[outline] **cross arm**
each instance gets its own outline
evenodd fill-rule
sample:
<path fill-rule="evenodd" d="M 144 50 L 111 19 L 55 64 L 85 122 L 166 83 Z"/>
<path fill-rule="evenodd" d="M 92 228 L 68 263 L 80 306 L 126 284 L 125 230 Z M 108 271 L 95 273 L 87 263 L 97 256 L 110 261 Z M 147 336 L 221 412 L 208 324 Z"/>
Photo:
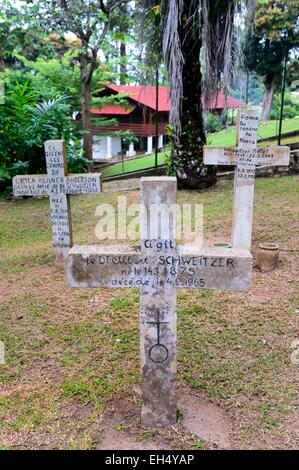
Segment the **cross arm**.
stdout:
<path fill-rule="evenodd" d="M 179 260 L 177 269 L 178 273 L 177 287 L 186 288 L 202 288 L 214 290 L 248 291 L 251 287 L 252 255 L 247 249 L 235 249 L 219 247 L 197 247 L 181 245 L 177 247 Z"/>
<path fill-rule="evenodd" d="M 113 246 L 74 246 L 68 253 L 68 280 L 71 287 L 105 287 L 140 288 L 157 283 L 162 279 L 166 279 L 166 282 L 179 288 L 196 288 L 245 291 L 251 288 L 251 270 L 252 256 L 248 250 L 236 249 L 226 249 L 221 247 L 207 248 L 201 248 L 182 246 L 178 246 L 175 256 L 168 256 L 162 253 L 158 254 L 156 265 L 152 264 L 152 258 L 143 255 L 140 247 L 117 245 Z"/>
<path fill-rule="evenodd" d="M 210 147 L 204 146 L 204 165 L 233 165 L 237 164 L 237 156 L 235 147 Z"/>
<path fill-rule="evenodd" d="M 290 149 L 288 146 L 275 146 L 271 147 L 262 147 L 254 149 L 249 149 L 238 147 L 204 147 L 204 164 L 209 165 L 235 165 L 239 163 L 246 163 L 249 161 L 255 163 L 256 166 L 280 166 L 289 165 Z"/>
<path fill-rule="evenodd" d="M 75 174 L 64 177 L 59 176 L 51 177 L 47 175 L 35 175 L 15 176 L 13 179 L 13 192 L 14 196 L 42 196 L 59 193 L 72 194 L 90 194 L 99 193 L 101 190 L 101 174 L 97 173 L 87 173 L 85 174 Z"/>
<path fill-rule="evenodd" d="M 50 191 L 50 184 L 47 175 L 26 175 L 24 176 L 15 176 L 13 179 L 13 193 L 15 197 L 24 196 L 41 196 L 48 195 Z"/>
<path fill-rule="evenodd" d="M 257 153 L 256 164 L 258 166 L 288 166 L 290 158 L 290 146 L 274 146 L 272 147 L 261 147 L 257 149 Z"/>
<path fill-rule="evenodd" d="M 113 285 L 113 278 L 121 279 L 127 275 L 122 275 L 122 269 L 127 272 L 127 268 L 138 267 L 142 259 L 140 247 L 124 245 L 115 245 L 103 246 L 91 245 L 83 246 L 74 246 L 69 252 L 67 260 L 67 275 L 68 281 L 71 287 L 127 287 L 135 287 L 135 282 L 128 284 L 124 281 L 124 285 Z"/>
<path fill-rule="evenodd" d="M 65 178 L 66 186 L 66 194 L 92 194 L 101 192 L 101 173 L 87 173 L 85 174 L 73 174 L 69 175 Z"/>

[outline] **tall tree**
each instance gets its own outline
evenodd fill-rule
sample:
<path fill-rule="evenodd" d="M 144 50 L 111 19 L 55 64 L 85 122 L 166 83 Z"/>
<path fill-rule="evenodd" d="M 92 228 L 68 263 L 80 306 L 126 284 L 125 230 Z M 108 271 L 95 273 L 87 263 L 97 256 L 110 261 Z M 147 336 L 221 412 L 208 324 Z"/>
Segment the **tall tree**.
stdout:
<path fill-rule="evenodd" d="M 48 29 L 62 33 L 71 32 L 81 41 L 81 46 L 78 51 L 78 59 L 80 67 L 80 73 L 82 88 L 81 99 L 82 103 L 83 145 L 85 157 L 92 162 L 92 137 L 91 126 L 90 105 L 91 85 L 94 72 L 99 64 L 99 52 L 108 32 L 116 22 L 122 6 L 129 2 L 129 0 L 44 0 L 38 2 L 41 21 Z"/>
<path fill-rule="evenodd" d="M 29 60 L 44 59 L 59 57 L 62 48 L 65 48 L 65 42 L 63 41 L 56 43 L 43 31 L 35 17 L 31 14 L 31 9 L 25 4 L 18 5 L 12 0 L 1 0 L 0 23 L 0 71 L 7 67 L 14 67 L 19 65 L 18 61 L 15 56 L 15 51 L 19 52 Z"/>
<path fill-rule="evenodd" d="M 216 169 L 212 167 L 204 167 L 203 162 L 203 147 L 206 142 L 204 123 L 203 100 L 207 103 L 210 97 L 216 94 L 221 82 L 225 87 L 228 83 L 236 57 L 236 51 L 234 37 L 234 28 L 235 14 L 238 2 L 234 0 L 223 1 L 219 0 L 152 0 L 143 3 L 143 7 L 149 14 L 149 24 L 152 17 L 152 33 L 149 26 L 149 37 L 156 46 L 157 52 L 161 41 L 170 87 L 171 108 L 170 119 L 172 126 L 172 153 L 170 161 L 169 170 L 172 174 L 176 174 L 182 186 L 193 188 L 208 187 L 216 182 Z M 202 79 L 200 56 L 204 58 L 205 77 Z M 158 28 L 160 36 L 156 33 Z"/>
<path fill-rule="evenodd" d="M 253 29 L 247 33 L 245 48 L 245 64 L 249 70 L 254 71 L 260 76 L 265 87 L 265 91 L 263 105 L 263 119 L 267 119 L 272 106 L 273 98 L 275 90 L 280 86 L 284 60 L 289 54 L 291 50 L 299 47 L 298 0 L 259 0 L 257 4 L 255 24 Z"/>
<path fill-rule="evenodd" d="M 128 60 L 127 55 L 127 36 L 130 25 L 130 17 L 127 4 L 123 4 L 121 8 L 121 17 L 118 24 L 117 28 L 119 43 L 119 55 L 120 83 L 126 84 L 128 78 L 127 61 Z"/>

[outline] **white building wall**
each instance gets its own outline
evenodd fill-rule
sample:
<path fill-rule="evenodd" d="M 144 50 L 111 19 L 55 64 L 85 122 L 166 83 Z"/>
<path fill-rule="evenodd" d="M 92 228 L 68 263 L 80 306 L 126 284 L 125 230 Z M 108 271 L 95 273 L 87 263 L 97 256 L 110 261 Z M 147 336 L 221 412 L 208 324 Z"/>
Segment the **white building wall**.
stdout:
<path fill-rule="evenodd" d="M 120 153 L 121 153 L 122 148 L 121 147 L 121 137 L 112 137 L 112 155 L 115 156 Z"/>
<path fill-rule="evenodd" d="M 93 160 L 109 160 L 110 157 L 108 157 L 107 152 L 108 149 L 107 144 L 107 136 L 93 136 Z M 117 136 L 115 137 L 111 137 L 111 143 L 112 157 L 116 156 L 121 152 L 121 138 Z"/>
<path fill-rule="evenodd" d="M 147 150 L 146 154 L 152 154 L 153 152 L 153 136 L 148 136 L 147 139 Z"/>

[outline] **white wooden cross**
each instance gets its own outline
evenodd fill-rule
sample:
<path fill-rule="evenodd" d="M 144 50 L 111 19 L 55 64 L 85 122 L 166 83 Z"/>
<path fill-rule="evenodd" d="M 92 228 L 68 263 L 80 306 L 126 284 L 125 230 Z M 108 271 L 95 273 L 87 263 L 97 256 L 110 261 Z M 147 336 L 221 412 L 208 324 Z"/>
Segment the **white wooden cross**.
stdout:
<path fill-rule="evenodd" d="M 67 175 L 67 170 L 66 147 L 65 141 L 61 140 L 45 141 L 45 150 L 47 170 L 47 175 L 29 175 L 17 176 L 13 178 L 13 193 L 15 197 L 24 196 L 40 196 L 49 195 L 50 201 L 52 232 L 52 236 L 56 262 L 63 261 L 66 257 L 69 250 L 73 244 L 69 195 L 74 194 L 88 194 L 99 193 L 101 190 L 101 185 L 100 174 L 91 173 Z"/>
<path fill-rule="evenodd" d="M 176 212 L 169 212 L 176 202 L 177 180 L 173 177 L 149 177 L 141 179 L 141 246 L 117 245 L 74 246 L 70 251 L 68 257 L 68 280 L 71 287 L 84 288 L 140 288 L 140 344 L 143 405 L 141 415 L 143 425 L 151 427 L 161 427 L 175 424 L 177 419 L 176 388 L 176 288 L 186 288 L 246 291 L 251 287 L 251 268 L 252 258 L 249 250 L 214 247 L 207 248 L 181 245 L 176 245 Z M 158 217 L 152 221 L 152 214 L 157 214 L 151 207 L 158 207 Z M 157 229 L 153 236 L 153 227 Z"/>
<path fill-rule="evenodd" d="M 204 147 L 204 163 L 207 165 L 237 165 L 234 178 L 234 200 L 233 211 L 232 248 L 245 248 L 250 250 L 251 244 L 255 175 L 255 168 L 261 166 L 280 166 L 289 165 L 290 152 L 290 148 L 286 146 L 277 146 L 273 147 L 257 148 L 258 113 L 254 110 L 241 110 L 238 116 L 237 139 L 237 147 Z"/>

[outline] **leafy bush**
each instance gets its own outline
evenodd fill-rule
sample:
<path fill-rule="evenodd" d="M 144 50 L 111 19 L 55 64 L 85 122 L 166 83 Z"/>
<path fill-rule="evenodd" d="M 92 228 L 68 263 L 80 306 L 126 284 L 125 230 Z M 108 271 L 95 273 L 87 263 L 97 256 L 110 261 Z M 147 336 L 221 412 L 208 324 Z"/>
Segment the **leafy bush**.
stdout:
<path fill-rule="evenodd" d="M 13 177 L 19 174 L 28 174 L 28 169 L 29 165 L 28 162 L 26 162 L 18 161 L 14 163 L 7 167 L 4 162 L 0 162 L 0 193 L 3 192 L 10 192 L 11 186 L 11 181 Z"/>
<path fill-rule="evenodd" d="M 215 115 L 211 113 L 209 113 L 207 119 L 205 123 L 206 132 L 209 133 L 213 133 L 217 132 L 221 130 L 223 126 L 222 125 L 222 120 L 220 116 Z"/>
<path fill-rule="evenodd" d="M 4 167 L 0 167 L 0 188 L 1 186 L 1 185 L 5 183 L 5 182 L 11 178 L 10 174 L 9 173 L 5 167 L 3 166 Z"/>
<path fill-rule="evenodd" d="M 130 144 L 137 144 L 139 140 L 138 139 L 131 131 L 126 131 L 122 133 L 122 143 L 125 148 L 129 148 Z"/>
<path fill-rule="evenodd" d="M 45 100 L 37 91 L 32 89 L 28 81 L 22 83 L 16 82 L 7 86 L 5 105 L 0 106 L 0 131 L 1 135 L 0 146 L 1 159 L 0 164 L 0 190 L 11 184 L 11 179 L 15 174 L 42 173 L 46 171 L 46 166 L 44 152 L 44 142 L 48 140 L 65 139 L 68 143 L 78 140 L 71 117 L 67 96 L 55 96 Z M 70 158 L 71 171 L 84 170 L 85 162 L 77 147 L 73 145 Z"/>
<path fill-rule="evenodd" d="M 91 162 L 83 156 L 83 151 L 81 143 L 82 142 L 78 139 L 67 146 L 67 155 L 68 169 L 69 173 L 82 173 L 86 171 L 86 167 Z"/>
<path fill-rule="evenodd" d="M 293 118 L 299 115 L 299 103 L 295 101 L 291 94 L 287 93 L 286 93 L 284 98 L 283 117 L 284 118 Z M 281 95 L 275 95 L 272 106 L 272 110 L 269 114 L 269 118 L 270 120 L 274 120 L 279 119 L 280 115 L 281 103 Z"/>

